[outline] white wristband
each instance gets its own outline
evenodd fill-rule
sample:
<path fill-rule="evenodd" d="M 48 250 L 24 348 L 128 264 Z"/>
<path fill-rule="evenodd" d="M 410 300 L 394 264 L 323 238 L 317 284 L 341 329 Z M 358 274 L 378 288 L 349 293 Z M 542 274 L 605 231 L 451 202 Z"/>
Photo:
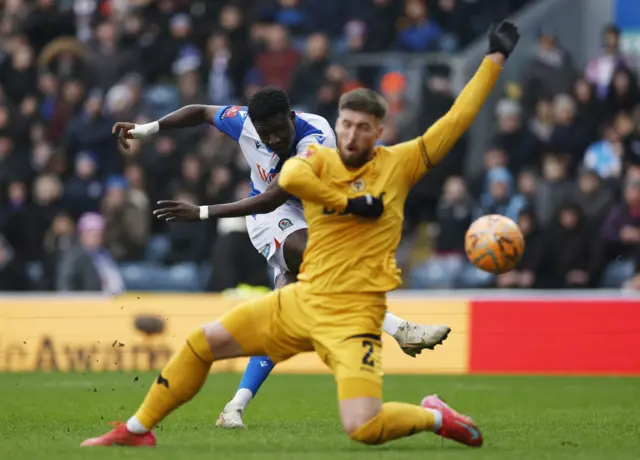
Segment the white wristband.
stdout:
<path fill-rule="evenodd" d="M 134 136 L 135 139 L 144 139 L 149 136 L 158 132 L 159 130 L 159 124 L 158 120 L 153 122 L 141 125 L 135 125 L 134 129 L 129 132 Z"/>
<path fill-rule="evenodd" d="M 201 206 L 199 207 L 200 211 L 200 220 L 207 220 L 209 217 L 209 207 L 207 206 Z"/>

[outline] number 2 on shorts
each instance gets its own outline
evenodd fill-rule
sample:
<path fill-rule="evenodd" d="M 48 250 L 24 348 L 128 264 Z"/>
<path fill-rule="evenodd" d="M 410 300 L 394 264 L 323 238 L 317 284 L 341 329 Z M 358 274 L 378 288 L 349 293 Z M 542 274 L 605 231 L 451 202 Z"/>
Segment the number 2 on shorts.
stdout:
<path fill-rule="evenodd" d="M 374 343 L 371 341 L 367 340 L 363 340 L 362 345 L 362 347 L 366 349 L 365 353 L 362 359 L 362 363 L 367 366 L 372 367 L 374 367 L 375 363 L 371 356 L 373 354 L 374 348 Z"/>

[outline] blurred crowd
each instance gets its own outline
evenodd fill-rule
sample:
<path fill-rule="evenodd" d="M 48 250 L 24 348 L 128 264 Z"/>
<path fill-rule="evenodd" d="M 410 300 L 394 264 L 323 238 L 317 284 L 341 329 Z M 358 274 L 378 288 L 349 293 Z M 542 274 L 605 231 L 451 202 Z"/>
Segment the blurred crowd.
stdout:
<path fill-rule="evenodd" d="M 541 30 L 530 60 L 524 68 L 519 82 L 507 85 L 505 96 L 495 107 L 496 131 L 492 144 L 484 155 L 484 169 L 479 176 L 465 179 L 454 175 L 447 178 L 434 210 L 434 220 L 438 222 L 434 239 L 434 256 L 413 273 L 413 286 L 455 286 L 474 287 L 488 284 L 506 288 L 555 288 L 620 287 L 640 289 L 640 94 L 636 61 L 620 53 L 620 30 L 611 24 L 602 33 L 603 53 L 590 61 L 585 69 L 576 68 L 571 57 L 557 41 L 553 31 Z M 517 269 L 495 279 L 464 266 L 464 235 L 471 221 L 479 216 L 493 213 L 505 215 L 517 221 L 525 236 L 526 246 L 523 260 Z"/>
<path fill-rule="evenodd" d="M 455 51 L 485 32 L 491 22 L 526 4 L 526 0 L 444 0 L 255 0 L 214 2 L 177 0 L 3 0 L 0 21 L 0 290 L 120 291 L 126 289 L 224 290 L 242 283 L 265 286 L 270 282 L 264 261 L 248 241 L 242 219 L 166 225 L 154 220 L 150 213 L 158 199 L 174 199 L 214 205 L 248 196 L 248 169 L 234 142 L 208 127 L 164 134 L 124 151 L 110 133 L 114 121 L 149 122 L 186 104 L 243 104 L 261 87 L 274 84 L 287 90 L 296 108 L 335 120 L 338 98 L 345 91 L 362 85 L 380 89 L 391 105 L 383 142 L 390 143 L 416 136 L 447 111 L 454 99 L 447 67 L 430 67 L 416 104 L 407 94 L 407 76 L 398 68 L 349 73 L 344 65 L 350 53 Z M 407 202 L 407 228 L 399 256 L 411 287 L 576 287 L 601 285 L 613 260 L 618 260 L 616 281 L 626 277 L 636 287 L 640 281 L 632 277 L 640 240 L 640 165 L 640 96 L 633 63 L 619 53 L 616 28 L 605 30 L 606 49 L 584 69 L 577 68 L 550 31 L 542 31 L 529 65 L 495 108 L 497 133 L 486 155 L 482 177 L 463 177 L 467 139 L 414 191 Z M 527 236 L 528 251 L 519 270 L 496 280 L 481 275 L 464 263 L 463 235 L 472 218 L 493 211 L 518 219 Z"/>

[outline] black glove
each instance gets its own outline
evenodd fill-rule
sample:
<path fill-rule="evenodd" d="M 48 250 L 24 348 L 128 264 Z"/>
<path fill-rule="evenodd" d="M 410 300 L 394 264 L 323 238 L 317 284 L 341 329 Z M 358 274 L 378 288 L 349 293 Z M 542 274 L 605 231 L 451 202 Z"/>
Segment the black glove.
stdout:
<path fill-rule="evenodd" d="M 494 22 L 489 31 L 489 54 L 498 52 L 503 54 L 507 59 L 518 43 L 520 36 L 518 29 L 513 23 L 507 21 L 503 21 L 497 25 Z"/>
<path fill-rule="evenodd" d="M 375 198 L 369 194 L 351 199 L 349 199 L 345 212 L 351 214 L 362 217 L 376 218 L 382 215 L 384 208 L 382 200 L 382 196 Z"/>

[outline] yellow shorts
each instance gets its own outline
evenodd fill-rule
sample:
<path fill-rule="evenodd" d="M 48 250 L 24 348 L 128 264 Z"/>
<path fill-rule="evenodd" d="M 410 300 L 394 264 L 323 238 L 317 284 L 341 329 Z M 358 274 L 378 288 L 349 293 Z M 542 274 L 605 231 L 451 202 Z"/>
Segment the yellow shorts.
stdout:
<path fill-rule="evenodd" d="M 377 294 L 344 294 L 322 295 L 308 293 L 307 285 L 294 283 L 258 299 L 249 301 L 224 315 L 220 320 L 223 325 L 241 346 L 248 356 L 269 356 L 276 364 L 303 352 L 316 351 L 320 357 L 332 370 L 338 386 L 338 395 L 340 400 L 362 397 L 382 397 L 381 340 L 380 336 L 382 324 L 386 310 L 386 296 Z"/>

